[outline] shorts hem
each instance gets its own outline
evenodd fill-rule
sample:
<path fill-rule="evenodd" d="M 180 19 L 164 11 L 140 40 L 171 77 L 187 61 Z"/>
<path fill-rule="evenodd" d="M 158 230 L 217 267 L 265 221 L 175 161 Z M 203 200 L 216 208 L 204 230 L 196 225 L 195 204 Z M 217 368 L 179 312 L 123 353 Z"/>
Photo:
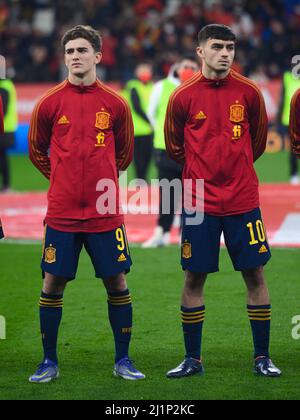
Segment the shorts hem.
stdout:
<path fill-rule="evenodd" d="M 238 272 L 242 272 L 242 271 L 254 269 L 259 267 L 264 266 L 270 261 L 271 257 L 267 260 L 267 261 L 257 264 L 241 268 L 239 267 L 235 267 L 234 265 L 234 270 Z"/>
<path fill-rule="evenodd" d="M 219 272 L 219 267 L 213 268 L 211 268 L 207 270 L 199 270 L 198 268 L 184 267 L 182 264 L 182 270 L 185 271 L 187 270 L 193 273 L 203 273 L 210 274 L 214 273 Z"/>
<path fill-rule="evenodd" d="M 45 276 L 45 272 L 46 272 L 54 276 L 60 277 L 65 279 L 69 282 L 70 281 L 72 281 L 76 279 L 76 274 L 71 276 L 67 276 L 67 275 L 56 272 L 52 272 L 49 270 L 44 270 L 44 268 L 40 268 L 42 269 L 42 277 L 44 280 Z"/>
<path fill-rule="evenodd" d="M 98 278 L 103 279 L 107 279 L 107 278 L 116 276 L 122 273 L 125 273 L 125 275 L 129 273 L 130 273 L 131 269 L 131 265 L 130 267 L 124 269 L 120 269 L 111 273 L 95 273 L 95 277 Z"/>

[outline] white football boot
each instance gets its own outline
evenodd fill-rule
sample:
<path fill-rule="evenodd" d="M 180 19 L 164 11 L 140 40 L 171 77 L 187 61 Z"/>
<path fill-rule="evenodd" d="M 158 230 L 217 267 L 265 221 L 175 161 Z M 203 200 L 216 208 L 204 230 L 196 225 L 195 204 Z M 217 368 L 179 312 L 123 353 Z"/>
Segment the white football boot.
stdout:
<path fill-rule="evenodd" d="M 159 226 L 155 228 L 154 235 L 147 241 L 142 244 L 142 248 L 155 248 L 162 247 L 166 246 L 170 244 L 170 233 L 168 232 L 164 233 L 162 228 L 163 227 Z"/>

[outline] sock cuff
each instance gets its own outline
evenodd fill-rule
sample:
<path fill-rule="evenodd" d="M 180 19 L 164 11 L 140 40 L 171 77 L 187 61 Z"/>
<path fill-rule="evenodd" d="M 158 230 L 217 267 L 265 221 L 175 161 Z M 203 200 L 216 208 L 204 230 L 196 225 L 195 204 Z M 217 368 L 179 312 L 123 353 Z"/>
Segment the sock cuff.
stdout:
<path fill-rule="evenodd" d="M 57 295 L 51 294 L 47 294 L 43 292 L 41 292 L 41 298 L 46 298 L 54 300 L 59 299 L 63 299 L 63 294 Z"/>
<path fill-rule="evenodd" d="M 193 308 L 189 308 L 182 306 L 181 307 L 181 312 L 190 313 L 202 311 L 205 311 L 205 306 L 197 307 Z"/>
<path fill-rule="evenodd" d="M 132 302 L 131 294 L 130 293 L 128 289 L 127 290 L 120 292 L 113 293 L 109 293 L 107 297 L 108 299 L 108 303 L 112 305 L 117 306 L 131 304 Z"/>
<path fill-rule="evenodd" d="M 258 306 L 248 305 L 247 307 L 249 320 L 252 321 L 270 321 L 271 319 L 272 312 L 271 305 L 262 305 Z"/>
<path fill-rule="evenodd" d="M 41 296 L 39 301 L 39 305 L 40 307 L 51 308 L 63 308 L 63 295 L 48 295 L 43 292 L 42 291 Z"/>
<path fill-rule="evenodd" d="M 250 310 L 258 310 L 271 309 L 271 304 L 267 305 L 247 305 L 247 309 Z"/>
<path fill-rule="evenodd" d="M 194 324 L 204 322 L 205 318 L 205 306 L 198 307 L 192 308 L 187 308 L 183 306 L 181 306 L 181 315 L 182 323 L 187 324 Z"/>

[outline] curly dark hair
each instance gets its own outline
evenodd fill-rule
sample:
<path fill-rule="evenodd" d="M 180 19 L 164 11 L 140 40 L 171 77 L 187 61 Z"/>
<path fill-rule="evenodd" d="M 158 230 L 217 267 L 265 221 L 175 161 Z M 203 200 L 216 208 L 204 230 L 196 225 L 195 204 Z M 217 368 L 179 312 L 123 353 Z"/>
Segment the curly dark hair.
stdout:
<path fill-rule="evenodd" d="M 98 31 L 95 30 L 95 29 L 90 26 L 81 25 L 77 25 L 66 32 L 63 36 L 61 42 L 61 43 L 64 49 L 66 47 L 65 46 L 69 41 L 81 38 L 85 39 L 90 42 L 95 52 L 101 52 L 102 48 L 102 39 Z"/>

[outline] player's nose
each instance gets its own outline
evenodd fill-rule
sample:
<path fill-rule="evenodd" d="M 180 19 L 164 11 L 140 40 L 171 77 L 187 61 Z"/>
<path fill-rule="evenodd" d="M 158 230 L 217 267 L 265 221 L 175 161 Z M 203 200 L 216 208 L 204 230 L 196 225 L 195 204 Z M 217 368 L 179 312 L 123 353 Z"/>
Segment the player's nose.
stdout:
<path fill-rule="evenodd" d="M 72 55 L 72 60 L 74 61 L 78 61 L 79 57 L 79 52 L 75 50 Z"/>
<path fill-rule="evenodd" d="M 229 57 L 229 51 L 227 49 L 223 49 L 222 52 L 221 56 L 222 54 L 222 57 Z"/>

